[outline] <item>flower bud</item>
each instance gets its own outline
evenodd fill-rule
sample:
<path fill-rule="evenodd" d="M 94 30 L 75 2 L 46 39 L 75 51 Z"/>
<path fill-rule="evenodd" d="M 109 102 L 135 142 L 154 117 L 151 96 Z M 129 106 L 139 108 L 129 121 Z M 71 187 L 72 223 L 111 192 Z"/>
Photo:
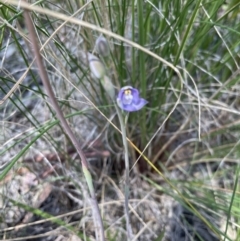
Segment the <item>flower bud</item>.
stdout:
<path fill-rule="evenodd" d="M 101 36 L 99 36 L 96 41 L 96 47 L 99 54 L 100 55 L 104 57 L 108 56 L 110 53 L 109 45 L 105 37 Z"/>
<path fill-rule="evenodd" d="M 105 75 L 103 76 L 105 77 L 103 77 L 101 82 L 103 87 L 104 87 L 105 90 L 108 94 L 114 101 L 115 97 L 115 92 L 114 87 L 109 77 Z"/>
<path fill-rule="evenodd" d="M 105 68 L 101 61 L 94 55 L 90 53 L 88 53 L 88 57 L 89 65 L 91 71 L 96 78 L 101 79 L 105 74 Z"/>

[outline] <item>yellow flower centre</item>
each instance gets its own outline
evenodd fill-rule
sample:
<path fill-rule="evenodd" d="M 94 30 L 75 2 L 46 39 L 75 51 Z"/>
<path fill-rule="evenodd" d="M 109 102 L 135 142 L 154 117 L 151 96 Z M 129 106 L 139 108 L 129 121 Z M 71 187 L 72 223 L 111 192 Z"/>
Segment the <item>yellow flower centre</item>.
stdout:
<path fill-rule="evenodd" d="M 133 99 L 132 90 L 131 89 L 127 89 L 125 90 L 124 91 L 124 95 L 122 100 L 125 105 L 131 105 Z"/>
<path fill-rule="evenodd" d="M 124 92 L 125 95 L 131 95 L 131 93 L 132 93 L 130 89 L 126 89 Z"/>

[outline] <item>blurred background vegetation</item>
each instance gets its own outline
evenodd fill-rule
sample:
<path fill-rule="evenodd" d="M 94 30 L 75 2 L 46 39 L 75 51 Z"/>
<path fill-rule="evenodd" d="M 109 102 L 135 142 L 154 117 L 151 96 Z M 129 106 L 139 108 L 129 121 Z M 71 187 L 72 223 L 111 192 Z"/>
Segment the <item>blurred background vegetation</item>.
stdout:
<path fill-rule="evenodd" d="M 139 89 L 141 96 L 149 101 L 148 105 L 139 112 L 130 114 L 127 128 L 128 138 L 145 154 L 152 166 L 130 145 L 131 173 L 130 203 L 135 211 L 131 213 L 135 240 L 169 240 L 173 241 L 194 240 L 240 240 L 239 180 L 240 134 L 239 80 L 240 76 L 240 4 L 238 0 L 226 1 L 188 0 L 176 1 L 150 0 L 49 1 L 32 1 L 31 13 L 47 72 L 59 103 L 70 125 L 82 146 L 89 161 L 94 178 L 97 196 L 101 209 L 108 240 L 125 240 L 123 202 L 123 150 L 120 133 L 112 124 L 119 126 L 113 105 L 98 80 L 94 79 L 89 70 L 86 57 L 87 51 L 96 55 L 95 41 L 103 32 L 111 51 L 110 55 L 102 60 L 117 91 L 126 84 Z M 1 70 L 0 83 L 0 131 L 0 171 L 1 194 L 0 201 L 0 236 L 2 240 L 75 240 L 94 240 L 94 233 L 86 188 L 78 158 L 73 147 L 59 123 L 46 96 L 30 49 L 30 45 L 20 0 L 0 3 L 0 64 Z M 23 225 L 16 230 L 15 225 Z"/>

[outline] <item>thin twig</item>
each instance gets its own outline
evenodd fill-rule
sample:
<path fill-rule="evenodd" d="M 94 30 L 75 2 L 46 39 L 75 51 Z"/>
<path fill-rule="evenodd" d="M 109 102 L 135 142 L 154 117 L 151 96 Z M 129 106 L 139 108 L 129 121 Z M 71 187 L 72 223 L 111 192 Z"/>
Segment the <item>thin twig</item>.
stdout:
<path fill-rule="evenodd" d="M 40 54 L 40 50 L 37 42 L 35 30 L 31 19 L 28 11 L 26 9 L 24 12 L 24 16 L 26 23 L 26 25 L 29 31 L 29 34 L 33 47 L 34 54 L 36 58 L 37 65 L 39 69 L 40 76 L 47 93 L 51 101 L 53 107 L 56 112 L 57 116 L 61 123 L 61 124 L 75 147 L 80 157 L 82 166 L 83 169 L 88 170 L 88 164 L 85 155 L 82 150 L 76 138 L 65 119 L 63 114 L 58 104 L 48 78 L 47 72 L 46 71 Z M 91 197 L 90 201 L 95 220 L 97 223 L 96 231 L 97 235 L 96 239 L 99 240 L 103 241 L 105 240 L 102 219 L 100 215 L 100 211 L 98 206 L 93 188 L 89 188 Z M 87 174 L 90 175 L 90 173 Z"/>

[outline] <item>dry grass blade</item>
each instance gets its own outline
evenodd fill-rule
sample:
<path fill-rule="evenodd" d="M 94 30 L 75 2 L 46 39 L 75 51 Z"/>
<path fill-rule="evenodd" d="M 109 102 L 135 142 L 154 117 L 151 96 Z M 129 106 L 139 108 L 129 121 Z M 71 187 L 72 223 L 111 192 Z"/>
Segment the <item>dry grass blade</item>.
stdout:
<path fill-rule="evenodd" d="M 58 117 L 62 124 L 69 137 L 73 143 L 81 159 L 83 170 L 84 168 L 88 175 L 88 179 L 87 180 L 92 186 L 92 182 L 91 175 L 88 171 L 88 166 L 85 155 L 84 154 L 76 138 L 73 133 L 64 117 L 64 116 L 56 100 L 51 86 L 48 77 L 47 73 L 43 64 L 37 42 L 36 37 L 35 31 L 29 13 L 25 9 L 24 15 L 29 32 L 32 41 L 34 52 L 39 69 L 41 78 L 43 82 L 49 97 L 51 100 L 53 106 L 58 116 Z M 94 219 L 96 222 L 97 226 L 95 230 L 97 235 L 97 237 L 96 235 L 97 240 L 103 241 L 105 240 L 102 220 L 99 209 L 96 199 L 93 187 L 89 186 L 91 197 L 92 199 L 90 200 L 92 205 L 92 209 L 94 214 Z"/>

